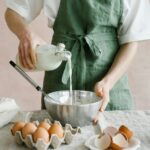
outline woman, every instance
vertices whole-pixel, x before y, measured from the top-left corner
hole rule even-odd
[[[67,46],[65,47],[72,52],[73,80],[73,89],[82,90],[95,91],[97,95],[103,97],[103,103],[99,111],[110,110],[127,110],[133,108],[133,100],[128,85],[127,77],[125,74],[135,55],[137,50],[137,41],[145,40],[150,38],[150,27],[149,29],[150,21],[148,20],[143,20],[147,22],[141,25],[144,16],[149,16],[150,12],[150,4],[149,0],[94,0],[50,0],[40,0],[36,1],[24,0],[7,0],[6,20],[9,27],[17,36],[20,42],[19,45],[19,55],[21,63],[25,68],[32,69],[34,68],[36,61],[35,46],[44,42],[30,30],[29,23],[38,16],[43,7],[45,14],[49,20],[49,27],[53,27],[54,33],[52,44],[63,43]],[[59,90],[68,90],[69,88],[68,78],[66,75],[67,68],[65,63],[62,63],[61,67],[53,71],[46,72],[44,79],[44,89],[47,93]],[[94,119],[95,122],[97,120],[97,116]],[[44,104],[41,105],[44,109]],[[63,80],[64,84],[62,83],[61,79]]]

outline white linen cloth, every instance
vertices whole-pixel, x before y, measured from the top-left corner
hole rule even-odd
[[[16,115],[20,109],[19,108],[19,107],[16,103],[14,99],[2,97],[1,99],[0,97],[0,128],[12,121],[12,120]]]
[[[105,115],[106,120],[114,124],[114,126],[118,128],[119,126],[123,124],[129,127],[134,133],[134,137],[135,137],[141,141],[141,147],[137,150],[149,150],[150,148],[150,111],[107,111],[109,112],[104,112],[104,117]],[[90,138],[90,137],[94,135],[94,131],[93,126],[87,126],[81,128],[82,133],[77,135],[74,139],[72,143],[68,145],[63,145],[59,148],[56,150],[90,150],[84,146],[86,140]],[[11,136],[10,130],[10,126],[12,125],[9,125],[1,129],[0,130],[0,150],[27,150],[29,149],[22,145],[17,145],[15,141],[13,136]],[[36,114],[36,113],[31,112],[36,118],[41,117],[40,113]],[[49,150],[52,150],[50,147]]]
[[[118,28],[118,37],[120,44],[124,44],[130,42],[137,41],[146,40],[150,39],[150,18],[149,20],[150,12],[150,0],[122,0],[123,4],[123,12],[121,18],[120,25]],[[7,7],[15,11],[23,17],[24,17],[27,22],[29,23],[33,21],[40,13],[43,8],[44,11],[45,17],[46,15],[48,19],[48,23],[49,27],[53,27],[55,20],[57,16],[61,0],[6,0],[6,3]]]

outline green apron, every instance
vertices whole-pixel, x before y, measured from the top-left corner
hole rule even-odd
[[[82,90],[93,91],[95,86],[96,82],[100,81],[106,74],[110,68],[119,49],[119,45],[117,37],[117,29],[119,25],[122,14],[122,0],[61,0],[59,10],[53,27],[54,33],[52,43],[56,45],[59,43],[64,43],[67,50],[71,51],[72,55],[72,66],[73,70],[72,77],[72,84],[74,90]],[[128,80],[125,74],[115,85],[110,92],[110,102],[108,105],[106,110],[125,110],[133,108],[133,103],[131,95],[128,84]],[[44,90],[48,93],[55,91],[64,90],[69,90],[68,67],[64,61],[59,68],[55,70],[46,72],[44,80]],[[42,108],[46,107],[45,106],[42,100]],[[67,83],[63,85],[62,80]]]

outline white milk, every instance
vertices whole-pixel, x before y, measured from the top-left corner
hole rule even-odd
[[[69,66],[69,70],[70,82],[70,87],[69,100],[71,102],[69,102],[71,105],[74,104],[72,96],[73,95],[72,90],[72,71],[71,58],[69,58],[68,61]]]

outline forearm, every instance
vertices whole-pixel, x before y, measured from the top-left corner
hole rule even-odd
[[[115,84],[127,71],[136,53],[138,45],[136,42],[134,42],[132,43],[126,44],[122,46],[121,47],[112,65],[110,69],[106,75],[103,80],[107,82],[108,83],[109,83],[111,89]]]
[[[23,17],[22,17],[14,11],[8,8],[5,13],[5,17],[7,24],[9,28],[18,38],[19,39],[21,39],[24,34],[30,34],[30,28],[29,26]]]

